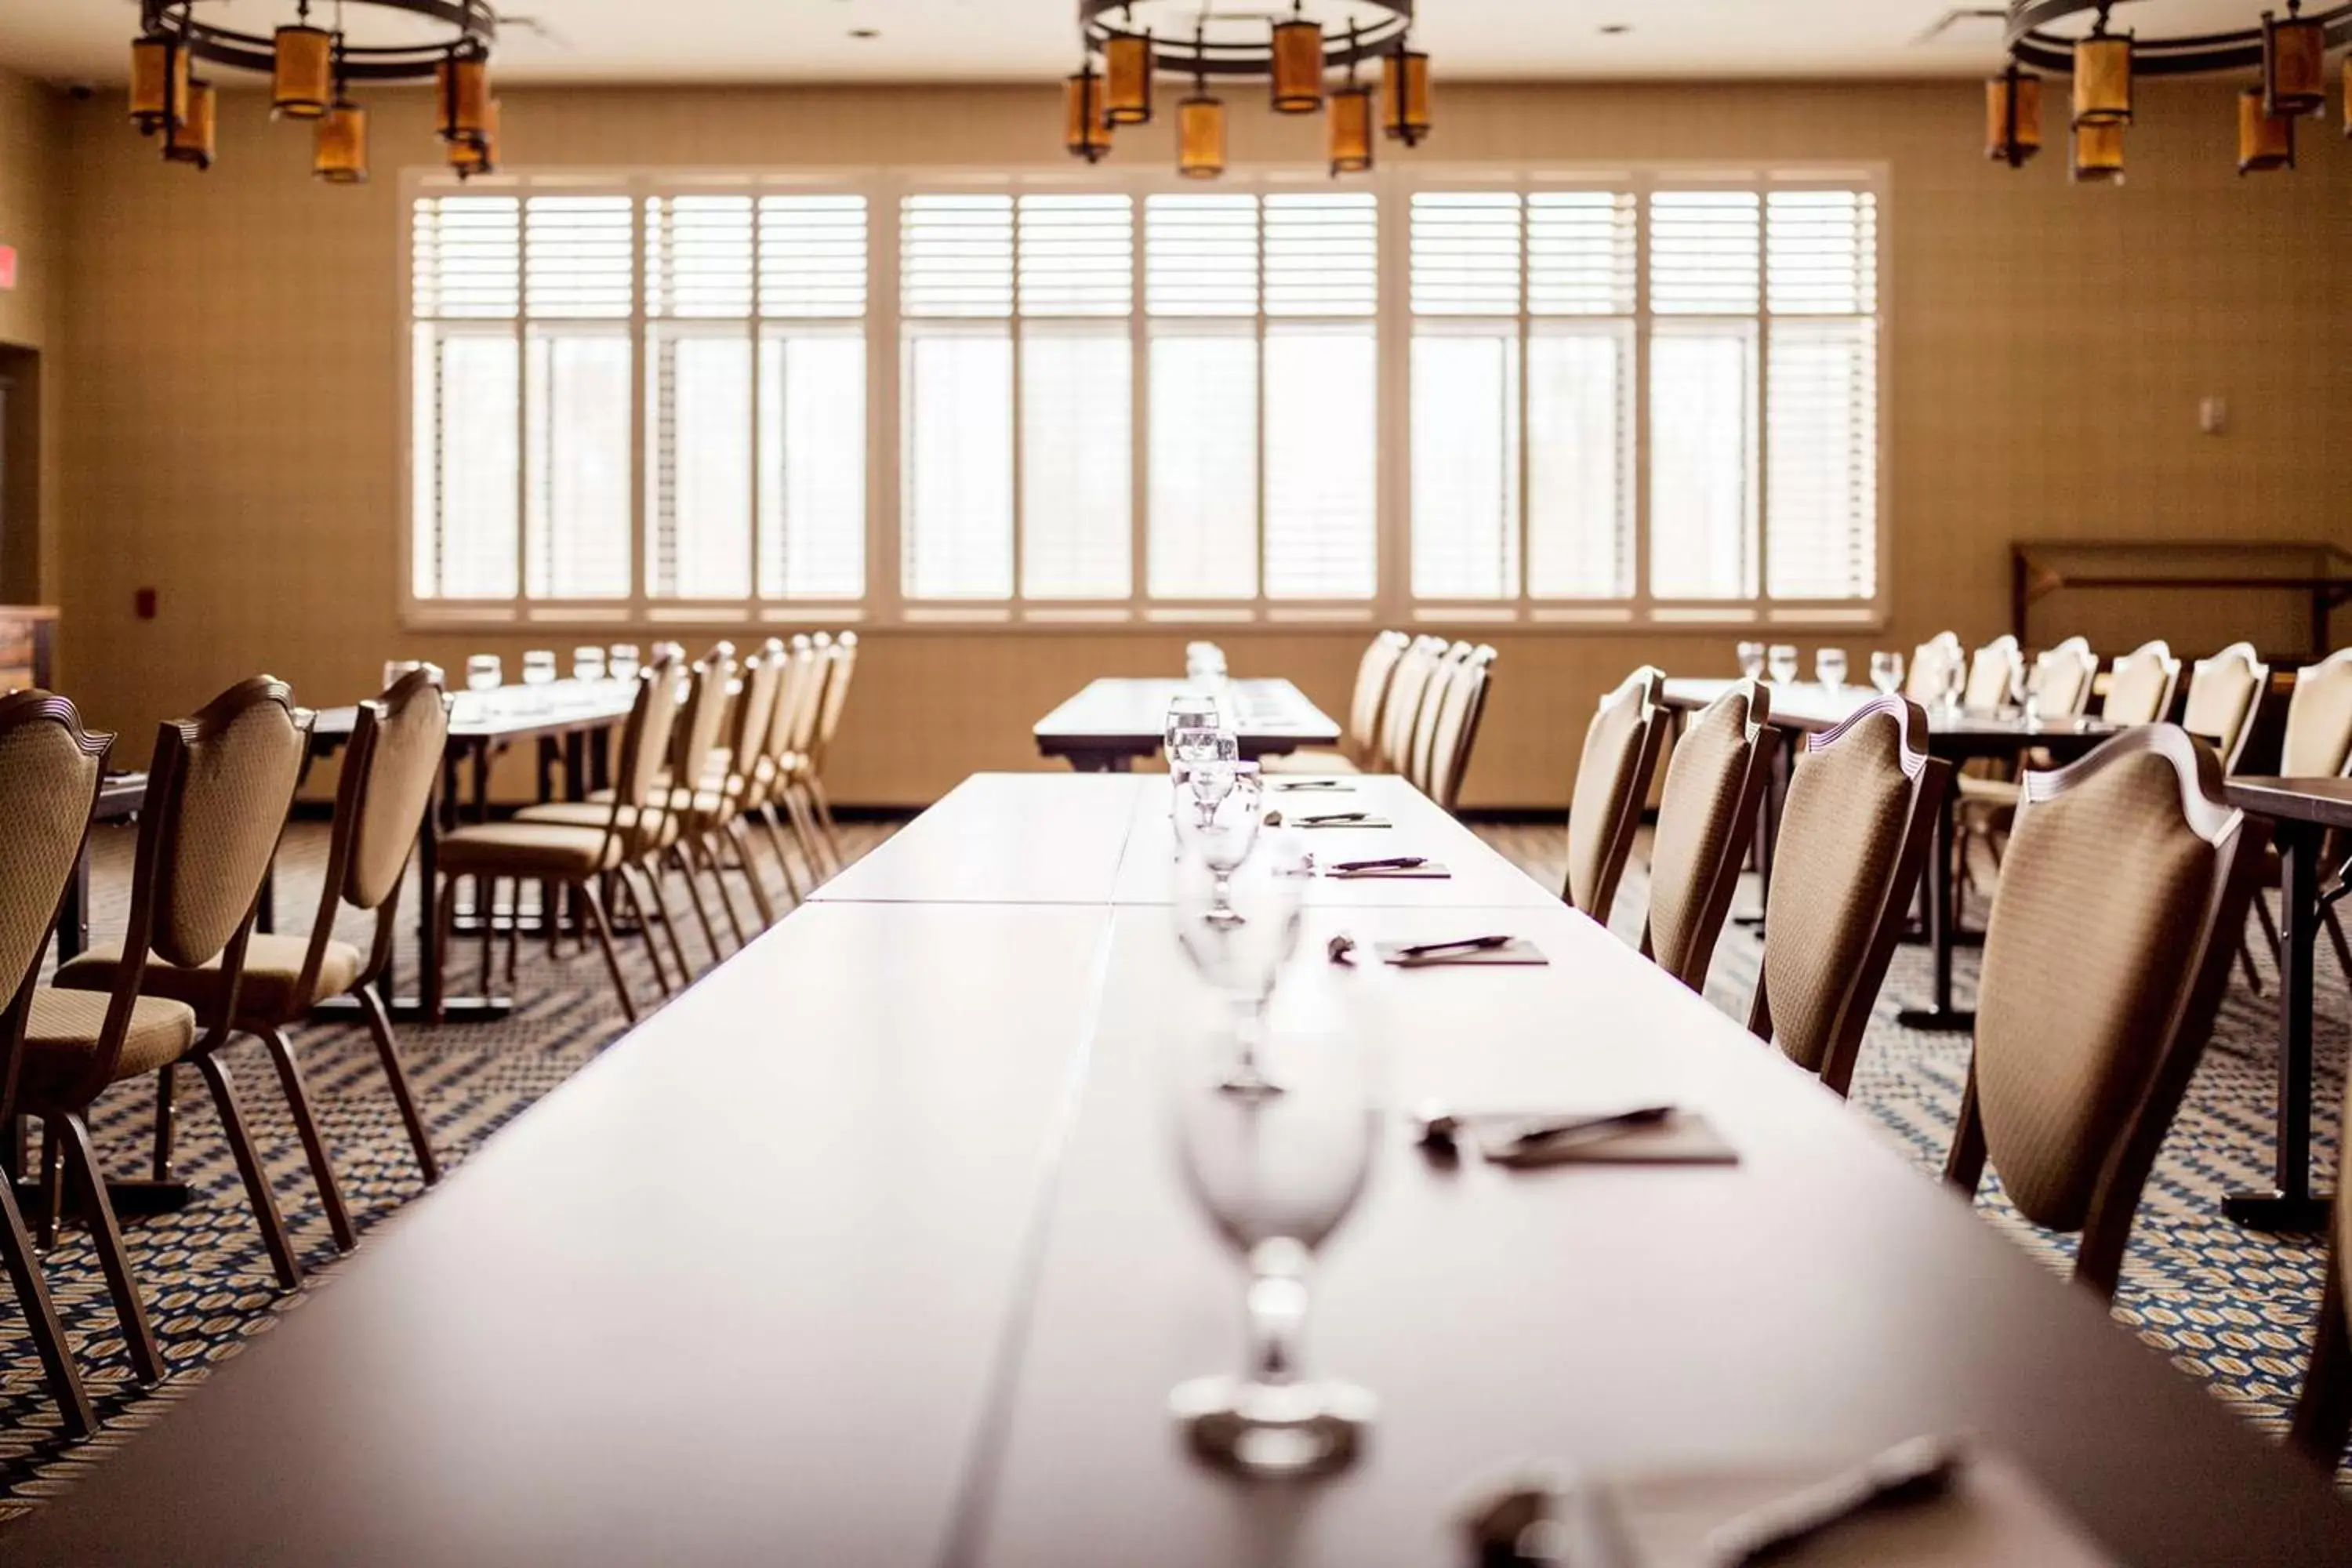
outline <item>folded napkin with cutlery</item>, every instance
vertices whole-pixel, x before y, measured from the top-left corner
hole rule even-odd
[[[1527,939],[1503,935],[1471,937],[1456,941],[1418,942],[1382,942],[1373,944],[1381,961],[1399,967],[1421,967],[1458,964],[1538,965],[1550,962],[1541,950]]]
[[[1388,828],[1393,826],[1389,819],[1360,811],[1310,813],[1289,818],[1289,826],[1305,828]]]
[[[1343,777],[1329,777],[1295,778],[1279,780],[1271,786],[1274,791],[1281,793],[1298,792],[1333,794],[1355,793],[1356,786]]]
[[[1445,879],[1451,878],[1452,872],[1443,864],[1420,857],[1406,857],[1335,862],[1324,874],[1332,879]]]
[[[1738,1152],[1700,1112],[1663,1107],[1616,1116],[1607,1114],[1532,1117],[1524,1113],[1468,1113],[1460,1118],[1463,1131],[1490,1163],[1516,1169],[1573,1163],[1622,1164],[1737,1164]]]

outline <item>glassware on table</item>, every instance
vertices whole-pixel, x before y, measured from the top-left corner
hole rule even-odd
[[[616,644],[610,647],[606,665],[608,677],[615,681],[627,682],[635,680],[642,667],[639,647],[633,644]]]
[[[606,678],[607,665],[605,650],[601,645],[582,645],[574,648],[572,654],[572,679],[582,682],[601,682]]]
[[[1215,643],[1196,641],[1187,645],[1185,679],[1189,684],[1198,685],[1223,680],[1227,675],[1227,665],[1223,651]]]
[[[1213,924],[1238,924],[1243,918],[1231,903],[1230,889],[1233,874],[1249,859],[1264,820],[1263,778],[1256,764],[1222,759],[1183,762],[1187,802],[1180,803],[1174,814],[1180,858],[1196,858],[1210,873],[1209,904],[1202,917]]]
[[[1739,669],[1743,678],[1753,680],[1762,679],[1765,670],[1766,645],[1758,641],[1742,641],[1737,644],[1737,653]]]
[[[496,689],[503,684],[502,664],[499,656],[492,654],[477,654],[468,658],[467,665],[467,686],[469,690],[482,692]]]
[[[1871,683],[1882,695],[1894,696],[1903,686],[1905,671],[1904,657],[1898,652],[1880,650],[1871,655]]]
[[[1229,843],[1213,860],[1195,835],[1187,838],[1174,875],[1171,913],[1180,948],[1223,1004],[1226,1068],[1220,1083],[1228,1093],[1278,1094],[1281,1087],[1262,1072],[1259,1057],[1267,1010],[1284,969],[1297,952],[1302,920],[1302,879],[1276,855],[1251,856],[1246,846]]]
[[[1798,650],[1791,645],[1771,645],[1767,655],[1767,668],[1769,679],[1776,686],[1789,685],[1796,680],[1800,668]]]
[[[521,668],[522,682],[529,686],[539,686],[551,683],[558,679],[558,668],[555,655],[551,649],[529,650],[524,655]]]
[[[1356,1207],[1370,1178],[1383,1131],[1378,1050],[1352,1034],[1281,1031],[1265,1042],[1267,1060],[1283,1080],[1280,1093],[1235,1094],[1226,1086],[1225,1060],[1216,1042],[1188,1038],[1170,1047],[1169,1091],[1180,1165],[1188,1190],[1219,1236],[1240,1255],[1247,1269],[1248,1366],[1238,1375],[1192,1378],[1171,1391],[1171,1408],[1199,1453],[1246,1475],[1273,1478],[1307,1475],[1334,1468],[1349,1460],[1377,1410],[1372,1394],[1352,1384],[1302,1376],[1302,1345],[1309,1302],[1308,1277],[1315,1253]]]
[[[1843,689],[1848,672],[1847,655],[1842,647],[1822,647],[1816,652],[1815,669],[1817,681],[1824,688],[1833,691]]]
[[[1968,672],[1965,661],[1956,658],[1947,661],[1941,669],[1943,706],[1948,713],[1956,716],[1963,710]]]
[[[1163,733],[1166,757],[1171,766],[1178,761],[1179,737],[1187,732],[1213,731],[1224,729],[1219,704],[1213,696],[1201,693],[1182,693],[1171,699],[1165,719]]]

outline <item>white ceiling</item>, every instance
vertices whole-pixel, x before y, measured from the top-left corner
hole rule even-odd
[[[956,81],[1051,79],[1074,66],[1075,0],[511,0],[496,59],[501,77],[551,81]],[[1441,79],[1968,76],[1997,60],[2000,23],[1952,0],[1422,0],[1418,41],[1431,50]],[[8,0],[0,9],[0,65],[62,82],[121,80],[125,42],[136,29],[135,0]],[[2121,0],[2118,18],[2151,34],[2244,26],[2259,14],[2263,0]],[[294,0],[199,0],[200,15],[259,33],[291,16]],[[1269,0],[1214,0],[1223,11],[1286,10]],[[1200,0],[1145,0],[1163,16],[1191,14]],[[368,7],[351,0],[353,35]]]

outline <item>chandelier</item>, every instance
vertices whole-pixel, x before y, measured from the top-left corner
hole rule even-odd
[[[1378,131],[1408,148],[1418,144],[1431,131],[1429,56],[1409,47],[1415,0],[1318,0],[1311,14],[1307,0],[1292,0],[1289,12],[1216,12],[1208,0],[1077,0],[1083,54],[1081,68],[1065,82],[1065,141],[1069,153],[1092,163],[1108,153],[1116,127],[1147,123],[1154,117],[1154,80],[1161,73],[1191,80],[1192,91],[1175,106],[1179,173],[1190,178],[1214,178],[1226,167],[1224,102],[1211,91],[1211,80],[1265,80],[1270,87],[1270,108],[1280,114],[1327,113],[1330,171],[1334,176],[1370,169]],[[1376,68],[1381,79],[1377,89],[1359,75]]]
[[[331,27],[312,23],[313,0],[296,0],[292,20],[267,34],[243,31],[199,16],[199,7],[225,5],[227,0],[141,0],[142,32],[132,45],[129,114],[142,134],[162,136],[163,158],[208,170],[215,157],[216,109],[214,85],[195,71],[200,65],[263,73],[270,77],[272,118],[309,121],[314,126],[313,174],[330,184],[358,184],[367,179],[367,110],[350,96],[352,82],[433,81],[436,88],[436,130],[451,166],[462,180],[496,168],[499,105],[490,95],[487,66],[499,23],[488,0],[348,0],[387,22],[388,41],[353,42],[344,28],[345,0],[331,0]]]
[[[2352,2],[2305,13],[2303,0],[2285,0],[2284,11],[2263,10],[2257,24],[2231,32],[2147,37],[2112,28],[2110,12],[2122,0],[2010,0],[2006,18],[2007,68],[1986,84],[1988,156],[2018,168],[2041,148],[2042,70],[2071,75],[2070,173],[2077,181],[2121,183],[2125,131],[2133,120],[2132,89],[2136,78],[2247,70],[2256,76],[2238,95],[2239,170],[2241,174],[2294,166],[2296,120],[2326,113],[2327,51],[2352,42]],[[2348,103],[2352,103],[2352,55],[2344,62]]]

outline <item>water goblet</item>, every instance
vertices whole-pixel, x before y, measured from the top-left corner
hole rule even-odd
[[[1903,686],[1905,670],[1903,656],[1898,652],[1882,650],[1874,652],[1871,657],[1871,679],[1873,686],[1883,695],[1893,697]]]
[[[552,683],[557,678],[558,672],[555,655],[552,650],[528,650],[524,656],[521,668],[523,683],[530,686],[540,686]]]
[[[605,679],[607,668],[605,649],[600,645],[582,645],[574,648],[572,655],[572,679],[581,682],[600,682]]]
[[[1238,1375],[1191,1379],[1171,1392],[1171,1410],[1202,1456],[1246,1475],[1271,1478],[1313,1475],[1347,1463],[1375,1413],[1376,1401],[1360,1386],[1302,1376],[1302,1348],[1314,1255],[1355,1208],[1369,1183],[1382,1134],[1376,1052],[1363,1039],[1336,1032],[1284,1032],[1265,1044],[1284,1082],[1280,1093],[1235,1093],[1227,1087],[1223,1052],[1190,1038],[1169,1047],[1171,1117],[1182,1180],[1203,1215],[1247,1268],[1248,1366]]]
[[[1739,669],[1743,678],[1753,680],[1761,679],[1765,670],[1766,645],[1758,641],[1742,641],[1737,644],[1737,654]]]
[[[606,668],[608,675],[614,681],[627,682],[635,680],[641,668],[641,658],[638,646],[631,644],[614,644],[609,648]]]
[[[1826,689],[1834,692],[1843,689],[1848,672],[1847,656],[1843,648],[1822,647],[1816,652],[1815,669],[1817,682]]]
[[[492,654],[477,654],[468,658],[467,665],[467,686],[470,691],[482,692],[496,689],[503,684],[502,664],[499,656]]]
[[[1192,796],[1193,811],[1176,814],[1178,840],[1182,853],[1200,861],[1211,874],[1210,906],[1202,917],[1213,924],[1238,924],[1244,918],[1233,906],[1230,895],[1232,874],[1248,860],[1264,820],[1263,780],[1256,764],[1215,761],[1187,763],[1187,784]]]
[[[1796,680],[1799,670],[1799,651],[1791,645],[1772,645],[1768,651],[1767,667],[1770,682],[1777,686],[1790,685]]]
[[[1171,764],[1177,761],[1177,750],[1180,734],[1186,731],[1214,731],[1222,728],[1220,707],[1213,697],[1200,693],[1183,693],[1171,699],[1165,719],[1163,732],[1166,755]]]
[[[1221,1085],[1228,1093],[1276,1094],[1281,1089],[1262,1071],[1259,1056],[1267,1010],[1280,976],[1297,949],[1302,921],[1300,879],[1273,856],[1253,857],[1227,847],[1223,868],[1203,853],[1197,838],[1188,840],[1175,873],[1171,912],[1180,948],[1223,1005],[1226,1027],[1223,1035],[1229,1061]]]

